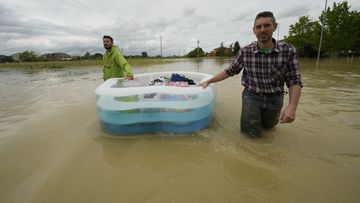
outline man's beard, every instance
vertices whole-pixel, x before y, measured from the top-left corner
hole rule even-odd
[[[259,41],[263,43],[268,42],[271,38],[269,34],[265,33],[261,33],[258,38]]]
[[[105,46],[103,47],[107,50],[110,50],[112,46]]]

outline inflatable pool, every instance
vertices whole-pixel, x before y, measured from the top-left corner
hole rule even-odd
[[[213,83],[205,89],[195,84],[213,77],[212,75],[194,72],[184,72],[178,71],[175,75],[185,76],[189,81],[173,81],[174,72],[160,72],[135,75],[134,80],[127,80],[123,78],[113,78],[106,81],[99,86],[95,91],[97,98],[97,108],[100,121],[105,132],[115,135],[130,135],[148,133],[164,132],[177,133],[191,133],[207,127],[212,120],[215,98],[215,86]]]

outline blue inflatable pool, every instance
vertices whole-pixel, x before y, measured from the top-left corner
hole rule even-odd
[[[128,80],[121,78],[113,78],[106,81],[96,89],[98,114],[103,128],[105,132],[115,135],[130,135],[148,133],[164,132],[177,133],[191,133],[207,127],[212,120],[214,107],[215,95],[215,85],[211,84],[205,89],[196,85],[196,83],[209,79],[212,75],[194,72],[179,72],[176,73],[191,80],[191,84],[179,81],[170,81],[174,72],[161,72],[135,75],[134,80]]]

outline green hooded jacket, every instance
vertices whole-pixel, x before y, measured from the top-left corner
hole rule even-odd
[[[103,62],[104,66],[103,71],[103,79],[106,80],[112,78],[120,78],[129,76],[133,76],[132,71],[130,66],[125,59],[119,49],[118,46],[113,45],[111,49],[106,51],[103,57]]]

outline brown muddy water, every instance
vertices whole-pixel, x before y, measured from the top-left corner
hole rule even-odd
[[[304,85],[295,123],[289,124],[282,124],[265,133],[265,137],[258,140],[252,140],[240,134],[241,85],[239,76],[231,78],[217,84],[215,115],[210,127],[188,136],[177,136],[166,134],[147,135],[134,138],[120,139],[107,136],[102,131],[97,117],[94,90],[101,82],[102,67],[56,69],[28,69],[0,68],[0,202],[217,202],[360,202],[360,59],[322,60],[319,68],[315,71],[315,60],[300,60]],[[150,66],[143,68],[134,68],[135,73],[182,70],[215,74],[231,62],[227,59],[209,59],[199,60],[179,59],[174,63]]]

